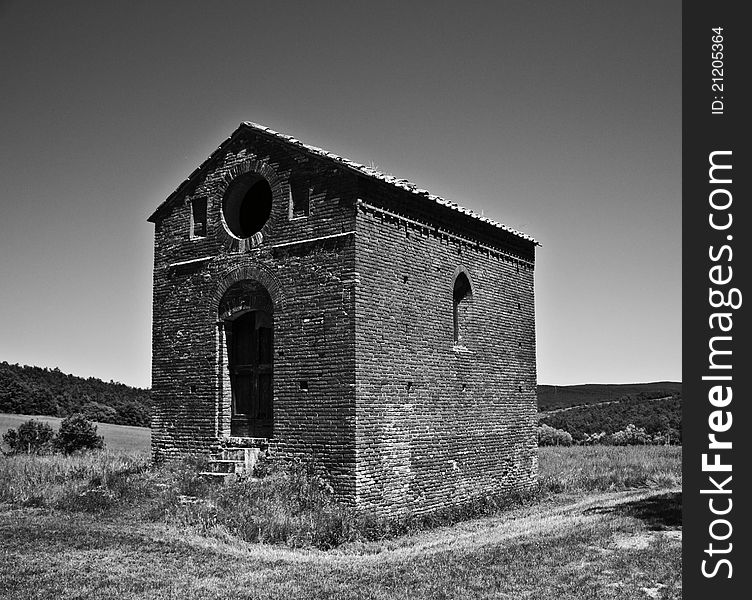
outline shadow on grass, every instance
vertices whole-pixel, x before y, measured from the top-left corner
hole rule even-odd
[[[609,508],[595,507],[585,512],[603,514],[613,514],[636,518],[644,521],[647,527],[652,530],[662,530],[682,526],[682,492],[672,492],[649,497]]]

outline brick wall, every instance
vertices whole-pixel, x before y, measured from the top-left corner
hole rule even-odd
[[[536,384],[532,242],[527,249],[506,245],[497,233],[496,249],[466,239],[430,225],[441,219],[422,217],[426,226],[413,219],[409,196],[368,183],[361,188],[362,203],[357,219],[356,269],[360,278],[356,293],[356,337],[357,455],[356,480],[358,504],[373,511],[429,511],[487,493],[526,491],[534,482],[537,474],[536,413]],[[465,311],[460,311],[462,340],[454,341],[453,285],[458,272],[465,272],[471,282],[472,296]]]
[[[353,298],[351,292],[354,267],[354,194],[350,191],[355,183],[340,173],[310,164],[305,156],[260,138],[239,140],[185,195],[155,217],[155,253],[153,313],[153,452],[158,459],[208,451],[227,430],[229,419],[229,392],[218,363],[223,349],[218,310],[222,293],[234,282],[243,278],[259,280],[269,292],[274,304],[274,445],[280,453],[315,456],[331,471],[336,487],[345,498],[354,496],[354,401]],[[255,247],[233,247],[237,242],[225,230],[220,217],[223,192],[234,176],[247,169],[261,172],[271,184],[273,196],[272,213]],[[310,214],[307,218],[290,219],[288,184],[291,172],[306,172],[312,187]],[[190,200],[201,195],[208,199],[208,236],[197,240],[190,237]]]

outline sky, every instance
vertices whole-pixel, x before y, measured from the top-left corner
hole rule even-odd
[[[142,387],[150,386],[153,226],[145,219],[243,120],[250,120],[397,176],[539,239],[535,274],[538,381],[543,384],[612,383],[681,380],[681,3],[677,0],[513,0],[490,2],[139,2],[0,2],[0,361],[42,366]]]

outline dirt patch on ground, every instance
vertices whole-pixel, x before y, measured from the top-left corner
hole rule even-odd
[[[657,531],[648,531],[630,534],[619,534],[614,536],[613,540],[613,544],[617,549],[638,550],[642,550],[647,548],[654,542],[661,538],[669,539],[672,543],[677,543],[681,544],[682,538],[682,531],[678,529],[673,530]]]
[[[642,550],[649,547],[655,536],[649,532],[626,535],[618,535],[613,538],[613,543],[616,548],[630,550]]]
[[[628,527],[634,516],[623,514],[622,507],[648,502],[661,495],[680,492],[680,490],[642,490],[599,493],[586,496],[559,495],[540,503],[507,511],[499,515],[470,520],[452,525],[418,532],[390,540],[348,543],[329,551],[314,549],[295,549],[242,542],[229,535],[226,540],[182,533],[183,539],[190,538],[192,544],[236,556],[261,557],[266,559],[325,562],[394,561],[446,552],[463,552],[487,546],[516,544],[527,536],[565,534],[575,529],[592,527],[605,522],[613,523],[614,529],[618,526]],[[665,535],[675,540],[681,540],[681,530],[649,531],[646,535]],[[627,535],[624,540],[615,542],[616,547],[642,547],[643,540],[629,540]],[[170,526],[162,526],[162,536],[167,540],[172,536]]]
[[[521,537],[526,536],[570,531],[574,528],[583,528],[605,520],[616,520],[629,518],[616,510],[622,506],[648,501],[653,497],[678,492],[678,490],[639,490],[596,494],[585,497],[558,497],[554,500],[533,506],[512,510],[501,515],[473,520],[447,527],[438,528],[395,539],[389,542],[375,542],[346,544],[329,553],[333,555],[364,555],[379,554],[382,559],[388,555],[401,559],[409,555],[427,554],[515,542]]]

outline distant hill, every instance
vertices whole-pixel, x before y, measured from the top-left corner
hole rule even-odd
[[[610,401],[647,399],[673,396],[681,392],[681,382],[654,382],[652,383],[622,384],[590,384],[563,386],[541,385],[537,386],[538,408],[542,412],[570,407],[596,404]]]
[[[92,420],[105,423],[146,427],[150,426],[150,390],[131,387],[121,383],[112,382],[108,383],[96,378],[83,378],[64,373],[59,370],[0,362],[0,413],[65,417],[77,412],[82,413]]]
[[[83,378],[64,373],[59,370],[0,362],[0,413],[39,415],[64,417],[79,411],[97,422],[137,426],[149,426],[151,406],[150,391],[114,382],[105,382],[96,378]],[[674,396],[681,392],[681,382],[654,382],[634,384],[591,384],[564,386],[541,385],[537,387],[539,411],[545,412],[578,406],[584,406],[615,401],[640,401],[655,398]]]

